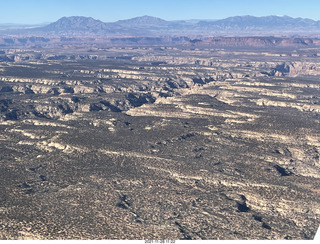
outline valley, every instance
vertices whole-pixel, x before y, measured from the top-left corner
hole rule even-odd
[[[311,45],[246,47],[219,47],[202,44],[152,45],[126,45],[118,46],[94,44],[78,46],[61,44],[60,48],[50,43],[46,46],[13,48],[4,46],[0,53],[0,239],[193,239],[313,239],[320,220],[320,163],[319,158],[320,144],[319,47],[315,44]]]

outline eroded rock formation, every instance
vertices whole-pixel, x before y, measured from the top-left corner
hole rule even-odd
[[[37,63],[21,59],[13,62],[6,60],[0,63],[0,180],[0,239],[312,239],[320,222],[320,178],[319,61],[313,54],[318,50],[250,50],[198,49],[185,47],[114,48],[77,52],[78,56],[94,55],[97,59],[69,60],[71,49],[60,60],[43,58],[52,54],[46,48],[39,53]]]

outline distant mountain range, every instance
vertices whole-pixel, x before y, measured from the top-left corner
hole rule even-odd
[[[146,16],[138,17],[126,20],[121,20],[110,23],[103,22],[90,17],[74,16],[72,17],[64,17],[51,24],[40,27],[32,28],[21,28],[13,30],[12,26],[4,31],[2,27],[1,33],[17,34],[26,35],[80,35],[97,35],[120,36],[180,36],[184,35],[207,36],[217,35],[226,36],[270,35],[320,35],[320,21],[316,21],[311,19],[299,18],[294,18],[287,16],[268,16],[264,17],[244,16],[237,16],[219,20],[168,21],[158,18],[150,16]]]

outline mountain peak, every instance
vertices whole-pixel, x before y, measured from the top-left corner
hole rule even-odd
[[[100,29],[106,24],[103,22],[90,17],[76,16],[72,16],[70,17],[63,17],[58,20],[57,21],[46,26],[44,28],[48,30],[56,30],[61,31],[77,29],[78,30],[96,29]]]
[[[283,16],[279,16],[275,15],[259,17],[248,15],[243,16],[235,16],[209,23],[210,22],[201,21],[200,25],[213,25],[223,27],[234,27],[241,28],[245,29],[249,27],[260,28],[268,28],[273,29],[280,28],[295,28],[313,26],[317,25],[316,21],[309,19],[297,18],[293,18],[285,15]]]
[[[266,34],[270,35],[287,33],[320,34],[320,21],[315,21],[310,19],[300,18],[294,18],[287,16],[269,16],[259,17],[247,15],[245,16],[235,16],[220,20],[205,20],[193,22],[177,21],[168,21],[148,15],[143,16],[137,17],[125,20],[120,20],[116,22],[105,23],[99,20],[89,17],[77,16],[63,17],[55,22],[43,27],[25,30],[25,33],[31,33],[32,31],[40,33],[61,34],[81,34],[85,33],[107,35],[140,35],[144,36],[149,35],[175,35],[179,34],[184,35],[192,34],[207,35],[213,35],[230,33],[232,35],[249,35]]]
[[[122,25],[165,25],[169,22],[160,18],[155,17],[146,15],[143,16],[137,17],[126,20],[122,20],[115,22]]]

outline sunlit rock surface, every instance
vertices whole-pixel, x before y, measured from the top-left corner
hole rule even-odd
[[[173,47],[111,48],[83,50],[67,49],[59,54],[61,59],[47,59],[54,52],[49,48],[39,49],[37,61],[20,60],[0,62],[0,239],[313,239],[320,221],[320,115],[320,75],[318,49],[265,49],[261,50],[196,48],[188,46]],[[69,60],[71,53],[97,59]],[[35,55],[31,50],[25,49],[19,55]]]

